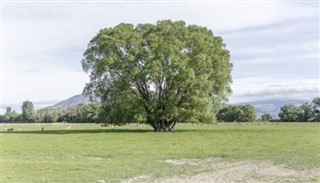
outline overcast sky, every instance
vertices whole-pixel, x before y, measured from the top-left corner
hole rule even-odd
[[[214,34],[222,37],[231,53],[231,61],[234,66],[232,73],[233,81],[232,87],[233,93],[230,98],[231,103],[271,99],[311,99],[319,95],[319,2],[251,2],[181,2],[171,3],[165,2],[159,3],[151,2],[124,2],[120,3],[110,2],[91,3],[77,2],[20,2],[4,1],[2,5],[2,86],[2,104],[20,103],[25,100],[55,102],[81,93],[85,83],[89,81],[88,75],[82,71],[80,61],[89,41],[101,28],[112,27],[122,22],[135,24],[140,23],[154,23],[161,19],[184,20],[188,24],[195,24],[208,27],[213,30]]]

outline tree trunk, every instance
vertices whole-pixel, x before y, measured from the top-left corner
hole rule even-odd
[[[170,128],[170,131],[173,131],[177,121],[175,120],[173,120],[173,122]]]
[[[148,120],[148,122],[153,128],[155,132],[168,132],[173,131],[174,127],[176,124],[176,120],[169,120],[171,121],[163,120]]]

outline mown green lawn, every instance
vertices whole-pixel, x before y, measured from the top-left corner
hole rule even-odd
[[[297,123],[267,124],[247,123],[242,125],[234,124],[202,125],[180,125],[176,127],[176,131],[168,133],[153,133],[150,127],[140,127],[136,125],[128,125],[120,127],[102,127],[98,125],[77,125],[67,129],[68,125],[51,125],[45,126],[45,131],[41,131],[41,126],[34,125],[30,126],[25,125],[13,126],[15,132],[5,132],[4,128],[8,127],[7,123],[1,126],[1,181],[6,182],[93,182],[100,179],[109,182],[117,182],[121,180],[137,176],[146,175],[156,178],[194,171],[190,165],[176,166],[161,162],[167,159],[198,158],[220,157],[227,161],[242,160],[267,160],[277,164],[285,164],[296,169],[315,168],[320,166],[320,123]]]

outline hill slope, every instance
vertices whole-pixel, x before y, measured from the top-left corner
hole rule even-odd
[[[76,95],[69,98],[51,106],[48,108],[65,108],[75,105],[80,104],[84,104],[95,103],[99,101],[100,100],[96,99],[93,101],[90,100],[90,98],[85,96],[81,94],[77,95]]]
[[[267,113],[271,114],[274,117],[278,117],[279,112],[281,107],[286,104],[300,105],[304,103],[306,101],[301,99],[300,100],[284,99],[273,99],[271,100],[255,101],[240,103],[236,104],[239,105],[245,105],[249,104],[254,106],[256,108],[257,116],[260,116]]]

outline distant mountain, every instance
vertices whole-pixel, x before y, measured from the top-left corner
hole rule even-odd
[[[284,99],[272,99],[272,100],[254,101],[250,102],[246,102],[235,104],[238,105],[245,105],[249,104],[254,106],[256,108],[257,116],[261,117],[260,116],[267,113],[272,115],[272,116],[277,118],[280,111],[280,109],[283,105],[287,104],[300,105],[307,101],[306,100],[298,99],[300,100]]]
[[[96,98],[95,97],[94,101],[90,101],[89,97],[79,94],[71,97],[65,100],[59,102],[59,100],[38,101],[33,102],[34,108],[36,110],[42,109],[45,108],[67,108],[67,107],[79,104],[86,104],[100,102],[100,99]],[[4,114],[6,110],[6,107],[9,106],[15,111],[19,113],[23,112],[22,111],[21,109],[22,103],[23,102],[19,103],[10,103],[2,104],[2,107],[0,111],[3,112],[0,114]]]
[[[94,101],[91,101],[90,98],[85,96],[81,94],[77,95],[76,95],[69,98],[53,105],[47,108],[65,108],[75,105],[82,104],[86,104],[95,103],[101,101],[98,99],[94,99]]]

